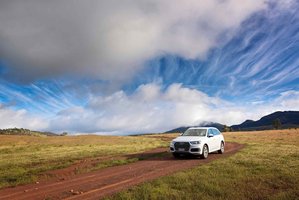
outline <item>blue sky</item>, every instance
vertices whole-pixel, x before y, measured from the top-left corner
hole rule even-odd
[[[91,0],[84,3],[57,1],[46,3],[31,1],[25,2],[15,0],[0,2],[0,115],[1,119],[0,128],[18,127],[59,132],[66,131],[73,133],[119,134],[163,131],[183,125],[195,125],[205,121],[212,121],[232,125],[248,119],[258,119],[264,115],[279,110],[299,110],[299,16],[298,12],[299,4],[295,1],[246,1],[241,5],[236,0],[218,1],[190,1],[189,3],[161,1],[131,1],[119,3],[118,1],[103,1],[99,3]],[[49,11],[49,7],[56,11]]]

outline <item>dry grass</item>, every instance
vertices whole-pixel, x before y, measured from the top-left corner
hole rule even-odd
[[[264,131],[234,132],[230,132],[224,133],[225,136],[227,141],[236,141],[242,143],[273,143],[282,144],[295,145],[299,146],[299,139],[298,141],[299,133],[299,129],[288,129],[284,130],[270,130]]]
[[[150,149],[163,146],[167,144],[159,139],[142,137],[143,136],[133,137],[101,136],[78,136],[56,137],[18,136],[6,136],[0,135],[0,188],[35,181],[39,174],[48,170],[57,169],[69,166],[77,160],[89,157],[98,157],[110,155],[115,156],[131,153],[141,152]],[[106,163],[107,167],[119,163]],[[127,161],[122,161],[123,165]],[[129,159],[128,162],[132,162]]]
[[[216,160],[211,163],[155,180],[138,186],[107,199],[208,199],[218,200],[231,199],[298,199],[299,195],[299,130],[278,130],[276,131],[241,132],[224,133],[226,141],[244,143],[246,147],[236,154],[230,157]],[[65,167],[77,160],[89,157],[113,155],[118,156],[124,154],[143,151],[149,149],[168,145],[170,140],[179,134],[162,134],[160,135],[150,135],[134,137],[83,136],[69,137],[45,137],[23,136],[0,136],[0,187],[14,185],[34,181],[39,174],[47,170]],[[105,162],[95,168],[99,168],[139,161],[138,159],[130,160],[118,160],[113,163]]]
[[[245,143],[246,147],[236,154],[230,157],[216,160],[211,163],[197,167],[193,169],[178,173],[149,182],[120,193],[107,199],[113,200],[118,199],[146,199],[150,200],[175,199],[186,199],[225,200],[236,199],[241,200],[282,199],[289,200],[294,199],[299,199],[299,137],[298,130],[279,130],[275,131],[239,132],[224,133],[226,141]],[[178,134],[169,134],[167,135],[156,135],[147,137],[170,139]]]

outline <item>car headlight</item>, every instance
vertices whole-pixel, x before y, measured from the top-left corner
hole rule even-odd
[[[190,144],[194,145],[199,144],[202,142],[200,141],[191,141]]]
[[[175,143],[176,142],[172,141],[170,142],[170,146],[174,145]]]

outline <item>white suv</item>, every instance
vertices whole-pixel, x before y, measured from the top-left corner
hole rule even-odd
[[[170,144],[170,152],[172,152],[173,156],[177,158],[181,156],[182,155],[187,154],[198,155],[205,159],[207,158],[209,153],[216,151],[218,151],[218,153],[224,153],[224,147],[225,143],[224,138],[220,131],[216,128],[212,127],[195,127],[187,129],[183,134],[173,140]]]

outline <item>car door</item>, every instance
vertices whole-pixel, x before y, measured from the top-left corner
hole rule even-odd
[[[216,145],[215,138],[215,137],[212,129],[209,129],[208,132],[208,140],[209,152],[211,152],[215,151],[216,146],[215,143]],[[213,135],[213,137],[209,137],[209,135]]]
[[[220,133],[217,129],[213,129],[214,139],[215,151],[220,149],[221,141],[221,137]]]

